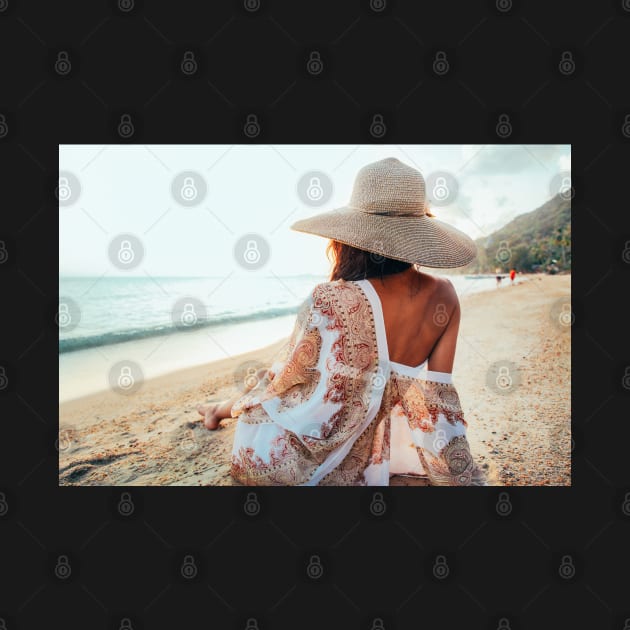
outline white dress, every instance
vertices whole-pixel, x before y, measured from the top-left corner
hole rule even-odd
[[[387,486],[392,475],[411,475],[421,477],[430,485],[486,485],[485,475],[473,462],[466,436],[466,424],[451,374],[428,371],[425,363],[414,368],[389,360],[382,309],[378,295],[369,280],[351,281],[339,280],[318,284],[300,308],[292,335],[263,378],[233,405],[232,416],[238,418],[232,454],[231,475],[245,485],[354,485]]]

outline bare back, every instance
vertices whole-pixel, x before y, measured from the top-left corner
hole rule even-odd
[[[416,366],[428,359],[428,370],[451,373],[454,359],[460,315],[459,302],[454,289],[450,281],[411,269],[401,273],[369,280],[380,298],[382,308],[390,359],[395,362],[410,366]]]

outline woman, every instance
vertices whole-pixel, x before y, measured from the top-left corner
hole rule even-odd
[[[427,210],[424,179],[418,171],[391,157],[365,166],[358,172],[349,206],[296,222],[291,228],[331,239],[328,250],[334,263],[329,282],[318,284],[300,308],[291,338],[268,370],[259,370],[257,383],[248,392],[214,407],[199,409],[209,429],[216,429],[222,417],[238,418],[232,455],[231,475],[245,485],[388,485],[391,475],[419,475],[431,485],[486,485],[485,476],[472,460],[466,436],[466,424],[451,376],[460,318],[459,301],[450,281],[421,272],[418,265],[439,268],[459,267],[470,262],[477,252],[473,240],[454,228],[435,219]]]

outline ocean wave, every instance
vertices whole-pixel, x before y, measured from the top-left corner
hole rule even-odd
[[[59,354],[64,353],[141,339],[167,335],[183,331],[188,331],[203,328],[209,328],[229,324],[233,324],[259,320],[271,319],[282,316],[297,314],[298,306],[288,306],[286,307],[278,307],[246,314],[220,316],[200,320],[192,325],[177,325],[173,324],[151,327],[108,332],[100,334],[59,339]]]

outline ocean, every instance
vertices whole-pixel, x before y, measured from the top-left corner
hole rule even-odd
[[[295,314],[299,305],[318,282],[326,281],[325,277],[307,275],[290,277],[243,277],[167,278],[161,277],[61,278],[59,285],[60,304],[70,304],[65,320],[60,321],[59,354],[82,349],[171,334],[190,329],[206,327],[210,328]],[[79,321],[76,327],[73,322],[75,318]]]
[[[316,284],[327,280],[325,276],[303,275],[299,276],[284,276],[226,278],[220,277],[190,278],[113,277],[109,278],[61,278],[59,284],[60,304],[70,306],[59,309],[67,314],[60,319],[59,354],[73,351],[180,332],[185,329],[206,327],[210,328],[275,318],[295,314],[300,304]],[[470,280],[458,275],[450,275],[459,295],[495,287],[495,278]]]
[[[298,308],[316,284],[328,280],[323,276],[308,275],[292,276],[233,276],[226,277],[184,278],[142,277],[60,278],[59,340],[60,400],[67,400],[107,388],[110,368],[121,361],[131,361],[141,367],[143,379],[238,354],[274,343],[290,334]],[[460,275],[449,275],[459,295],[496,288],[494,277],[470,279]]]

